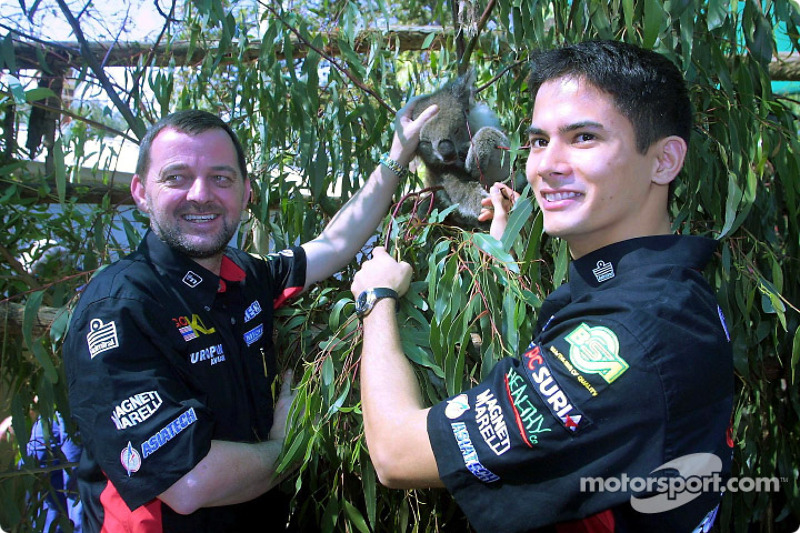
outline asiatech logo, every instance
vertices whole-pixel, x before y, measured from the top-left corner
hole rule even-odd
[[[603,492],[631,492],[631,506],[638,512],[649,514],[670,511],[690,502],[705,493],[719,494],[725,491],[736,492],[780,492],[780,481],[777,477],[767,478],[732,477],[726,480],[722,475],[722,461],[717,455],[709,453],[695,453],[682,456],[653,469],[647,477],[631,477],[624,473],[619,477],[581,477],[580,482],[580,491],[592,493]]]

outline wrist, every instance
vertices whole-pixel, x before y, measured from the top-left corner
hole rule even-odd
[[[395,307],[400,296],[396,291],[390,288],[382,287],[377,287],[362,291],[357,297],[355,303],[355,312],[360,319],[364,319],[382,300],[394,300]]]
[[[380,160],[380,164],[388,169],[401,179],[405,179],[409,174],[408,164],[404,163],[392,156],[392,152],[381,154]]]

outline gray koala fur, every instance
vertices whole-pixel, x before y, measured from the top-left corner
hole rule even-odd
[[[481,200],[488,195],[487,189],[495,182],[506,180],[510,173],[509,155],[497,146],[509,146],[508,138],[500,128],[497,116],[483,103],[476,101],[475,72],[471,70],[449,82],[433,93],[415,98],[408,105],[414,104],[412,117],[416,118],[429,106],[435,104],[439,107],[438,114],[421,129],[419,145],[416,153],[426,166],[426,186],[440,186],[444,189],[436,192],[438,202],[444,206],[459,204],[452,222],[463,227],[474,227],[479,225],[477,218],[481,210]]]

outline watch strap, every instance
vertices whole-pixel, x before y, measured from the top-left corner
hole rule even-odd
[[[392,298],[399,301],[399,295],[394,289],[383,287],[378,287],[363,291],[356,300],[356,313],[359,318],[365,317],[379,300],[386,298]]]

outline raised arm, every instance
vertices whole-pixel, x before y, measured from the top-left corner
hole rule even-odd
[[[397,189],[400,179],[397,173],[383,164],[379,164],[362,188],[341,208],[318,237],[302,245],[307,254],[307,274],[305,288],[330,276],[345,266],[357,253],[374,233],[378,225],[386,214],[393,195]],[[396,121],[397,127],[388,157],[403,168],[407,168],[413,157],[419,141],[419,133],[423,126],[439,110],[435,105],[424,110],[415,121],[411,119],[412,105],[402,109]]]
[[[396,317],[396,304],[390,297],[378,301],[370,313],[363,318],[363,339],[360,387],[366,440],[371,459],[382,484],[391,488],[442,487],[427,430],[427,416],[429,409],[424,407],[421,391],[414,372],[402,349]],[[355,277],[351,289],[356,298],[363,290],[380,287],[392,288],[402,296],[408,289],[411,276],[411,267],[407,263],[394,261],[382,247],[376,247],[371,260],[365,262]]]

